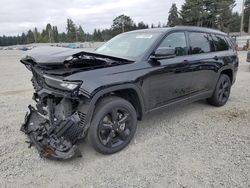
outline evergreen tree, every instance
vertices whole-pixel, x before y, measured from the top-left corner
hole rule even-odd
[[[123,15],[121,15],[117,17],[113,20],[113,23],[111,27],[113,31],[113,34],[116,35],[120,33],[129,31],[133,30],[134,22],[129,16]]]
[[[22,33],[21,37],[20,38],[20,44],[27,44],[27,39],[25,33]]]
[[[149,27],[149,26],[142,21],[141,22],[140,21],[136,27],[136,29],[145,29]]]
[[[52,27],[50,23],[49,22],[46,26],[45,35],[45,42],[50,42],[51,44],[54,40],[53,41],[53,36]]]
[[[182,24],[185,25],[189,25],[200,26],[200,22],[202,13],[202,0],[186,0],[184,4],[183,3],[182,8],[180,12]]]
[[[170,9],[169,13],[167,26],[172,27],[173,27],[179,24],[180,22],[178,14],[178,10],[176,5],[177,4],[173,3]]]
[[[34,43],[35,41],[33,32],[30,30],[29,30],[27,34],[27,43]]]
[[[58,31],[57,26],[53,26],[52,29],[52,34],[53,42],[57,42],[55,43],[59,42],[59,35]]]
[[[229,26],[232,20],[232,15],[233,15],[232,11],[234,6],[235,6],[235,0],[225,0],[221,1],[215,0],[186,0],[180,12],[181,20],[182,24],[185,25],[192,25],[206,27],[216,28],[225,31],[229,31]]]
[[[77,29],[74,23],[71,19],[67,19],[67,28],[66,26],[67,33],[67,37],[69,42],[71,42],[76,41],[77,33],[76,34],[77,30]]]
[[[67,34],[64,32],[60,34],[59,33],[58,39],[59,37],[59,42],[68,42]]]
[[[36,27],[35,27],[33,32],[34,38],[35,43],[39,42],[40,38],[41,37],[39,32],[38,31]]]
[[[228,28],[230,32],[239,32],[240,30],[240,26],[241,18],[238,12],[234,12],[236,13],[233,13],[231,18],[230,21],[229,28]]]
[[[81,26],[79,26],[78,31],[78,39],[80,42],[84,42],[85,40],[85,34]]]
[[[100,30],[99,29],[95,29],[93,35],[92,40],[95,41],[103,41],[102,35]]]

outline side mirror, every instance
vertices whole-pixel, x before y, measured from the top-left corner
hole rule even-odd
[[[175,48],[167,47],[159,47],[161,48],[156,49],[155,53],[154,53],[152,57],[151,55],[151,59],[158,59],[156,60],[163,59],[172,58],[176,56],[175,52]]]

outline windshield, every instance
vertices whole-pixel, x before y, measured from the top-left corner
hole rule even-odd
[[[144,54],[157,39],[161,34],[162,33],[158,33],[152,32],[153,33],[145,32],[136,32],[132,33],[127,33],[121,34],[113,38],[95,51],[101,54],[119,57],[129,58],[131,59],[135,59]]]

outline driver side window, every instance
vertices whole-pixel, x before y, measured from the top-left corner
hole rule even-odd
[[[185,33],[183,32],[175,32],[177,33],[172,33],[167,36],[162,42],[159,47],[167,47],[174,48],[176,56],[180,56],[187,55],[188,53],[188,49],[187,47]]]

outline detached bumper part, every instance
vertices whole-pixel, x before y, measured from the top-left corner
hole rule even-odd
[[[26,114],[24,122],[21,127],[21,131],[28,135],[30,146],[35,146],[39,152],[41,157],[44,157],[53,159],[64,160],[69,159],[75,157],[80,157],[82,156],[76,145],[74,145],[75,141],[77,140],[77,136],[80,135],[81,129],[78,125],[80,121],[78,115],[73,115],[63,121],[58,125],[51,126],[49,121],[45,118],[33,107],[29,105],[29,112]]]

